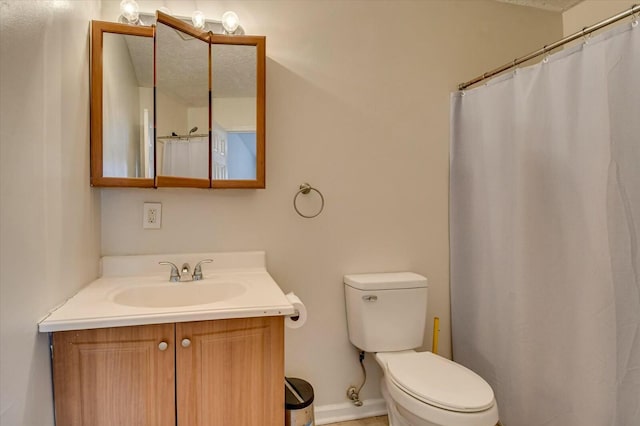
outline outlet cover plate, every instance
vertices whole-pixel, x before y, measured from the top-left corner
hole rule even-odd
[[[143,229],[161,229],[162,213],[161,203],[145,202],[143,209]]]

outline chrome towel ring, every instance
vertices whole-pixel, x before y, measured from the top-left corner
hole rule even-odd
[[[325,202],[323,195],[319,190],[313,187],[308,183],[304,183],[299,186],[299,190],[296,193],[293,200],[293,205],[295,210],[297,214],[304,218],[314,218],[318,216],[323,210]],[[311,191],[315,191],[319,196],[321,200],[321,204],[320,208],[316,214],[310,215],[306,215],[301,212],[300,211],[297,206],[297,200],[299,195],[302,194],[306,195],[310,193]]]

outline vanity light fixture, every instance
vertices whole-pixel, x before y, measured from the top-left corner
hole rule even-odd
[[[228,11],[223,14],[221,20],[207,20],[204,13],[199,10],[192,12],[191,22],[194,27],[202,31],[211,31],[215,33],[221,33],[230,35],[239,33],[244,35],[244,31],[240,26],[239,17],[234,11]],[[140,17],[139,7],[136,0],[122,0],[120,3],[120,13],[119,22],[134,25],[145,26],[155,22],[153,15],[146,13],[141,13],[145,21],[144,23]],[[162,7],[157,10],[173,16],[173,13],[166,7]],[[188,18],[178,17],[177,18],[188,22]]]
[[[139,6],[135,0],[122,0],[120,4],[120,10],[122,17],[124,17],[129,24],[135,24],[139,22]]]
[[[236,13],[232,11],[226,11],[222,16],[222,25],[225,29],[225,33],[230,34],[234,34],[237,29],[239,25],[239,19]]]
[[[192,17],[192,22],[194,27],[201,30],[204,30],[205,28],[206,21],[204,13],[198,10],[197,10],[193,12]]]

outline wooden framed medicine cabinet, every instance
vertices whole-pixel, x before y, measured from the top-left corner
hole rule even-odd
[[[265,188],[265,36],[225,35],[201,31],[177,18],[157,12],[155,25],[145,27],[96,21],[92,22],[91,182],[92,186],[123,187]]]
[[[148,163],[145,171],[140,151],[152,149],[153,138],[153,116],[147,108],[146,126],[138,125],[139,119],[136,115],[139,103],[139,92],[147,89],[147,97],[152,94],[153,87],[149,75],[153,75],[153,47],[154,28],[128,25],[108,22],[92,21],[91,26],[92,39],[91,48],[91,185],[106,187],[154,187],[153,164]],[[116,85],[125,71],[132,70],[131,62],[128,58],[128,44],[136,45],[140,51],[148,55],[145,69],[140,71],[146,73],[147,83],[131,82],[131,77]],[[144,147],[140,147],[143,139],[147,141]],[[129,69],[124,70],[123,62]],[[134,86],[136,90],[127,90]]]

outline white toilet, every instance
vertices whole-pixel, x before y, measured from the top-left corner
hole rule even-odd
[[[373,353],[384,372],[381,388],[388,410],[390,426],[495,426],[498,421],[498,410],[492,389],[480,376],[465,367],[430,352],[417,352],[412,349],[422,346],[426,319],[427,293],[427,278],[410,272],[394,273],[354,274],[344,276],[347,316],[350,341],[360,350]]]

